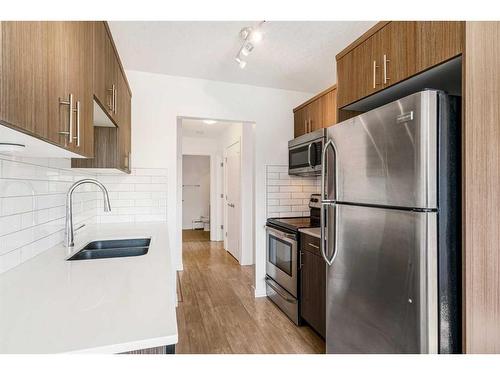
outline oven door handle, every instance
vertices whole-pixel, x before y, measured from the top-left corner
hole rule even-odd
[[[266,275],[265,280],[266,284],[272,289],[281,297],[288,302],[292,303],[296,303],[297,302],[296,300],[289,297],[282,292],[281,292],[280,288],[270,277]]]
[[[267,225],[265,225],[266,230],[270,232],[274,235],[281,239],[286,240],[291,240],[295,242],[297,241],[297,237],[295,234],[291,234],[283,232],[280,231],[274,228]]]

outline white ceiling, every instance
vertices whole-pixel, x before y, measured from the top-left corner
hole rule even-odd
[[[316,93],[336,82],[335,55],[376,23],[369,21],[286,21],[268,21],[261,27],[264,37],[247,59],[247,66],[241,70],[234,59],[241,45],[239,34],[240,29],[246,26],[255,26],[258,22],[248,21],[182,21],[113,21],[109,24],[125,69],[253,85]]]
[[[238,123],[223,121],[218,121],[213,124],[208,124],[204,123],[202,119],[182,119],[182,135],[188,137],[211,138],[219,138],[222,134],[228,127]]]

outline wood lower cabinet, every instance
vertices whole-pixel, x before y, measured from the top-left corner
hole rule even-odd
[[[301,261],[300,272],[300,312],[301,318],[307,322],[310,326],[324,338],[325,336],[326,314],[326,265],[320,253],[320,239],[301,233],[300,246],[300,257]]]
[[[463,27],[463,22],[437,21],[432,22],[410,21],[394,21],[390,22],[380,22],[343,51],[338,54],[336,58],[337,62],[338,108],[342,108],[376,92],[382,90],[454,57],[462,53],[464,36]]]
[[[93,157],[93,132],[92,128],[93,110],[92,98],[93,46],[93,30],[91,22],[7,22],[3,21],[0,26],[2,37],[1,42],[0,95],[0,120],[3,124],[60,146],[70,151],[89,157]]]
[[[294,137],[297,137],[331,125],[336,123],[336,114],[337,110],[336,99],[336,86],[333,86],[326,90],[294,109]]]

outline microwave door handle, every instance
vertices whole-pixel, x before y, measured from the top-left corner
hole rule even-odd
[[[311,162],[311,150],[313,143],[310,143],[308,146],[308,163],[311,168],[313,168],[314,167]]]

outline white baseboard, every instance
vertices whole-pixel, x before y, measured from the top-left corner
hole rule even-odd
[[[255,298],[267,297],[265,296],[267,296],[265,288],[263,289],[258,289],[260,290],[255,289],[255,293],[254,294]]]

